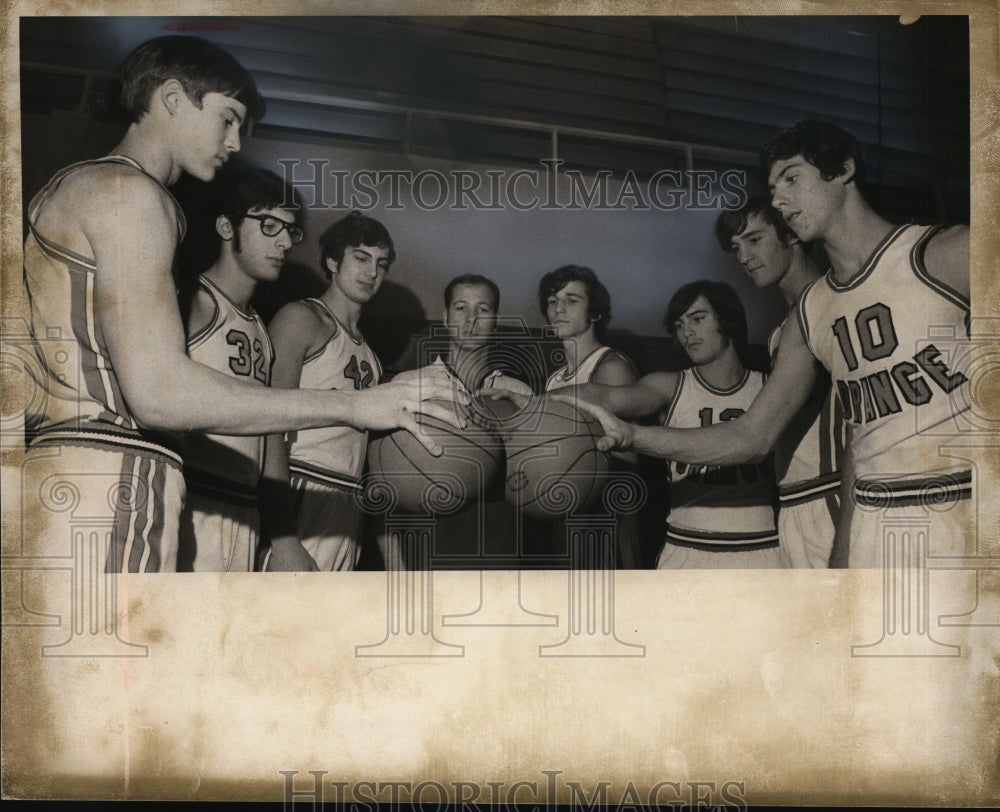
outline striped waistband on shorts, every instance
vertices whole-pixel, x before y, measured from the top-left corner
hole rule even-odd
[[[743,551],[772,548],[778,546],[778,534],[776,529],[754,532],[719,532],[699,531],[676,527],[667,523],[666,543],[712,552],[728,552]]]
[[[861,479],[855,482],[854,493],[857,504],[862,507],[879,509],[914,506],[940,506],[971,498],[972,494],[972,470],[964,470],[914,477],[881,480]]]
[[[176,438],[161,433],[147,432],[133,432],[113,427],[86,426],[72,429],[57,429],[45,430],[31,437],[28,443],[30,448],[58,445],[89,447],[118,452],[129,451],[140,454],[155,456],[178,468],[182,468],[181,444]]]

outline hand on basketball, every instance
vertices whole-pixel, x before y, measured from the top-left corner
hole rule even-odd
[[[553,394],[551,399],[566,402],[595,417],[601,424],[605,434],[597,440],[597,448],[602,451],[630,451],[634,441],[634,427],[630,424],[621,420],[605,409],[584,400],[563,395]]]
[[[390,382],[377,387],[380,391],[391,385],[408,386],[412,389],[407,398],[417,400],[453,400],[464,406],[471,402],[467,391],[461,382],[448,371],[447,367],[442,364],[432,364],[416,369],[403,371],[395,375]]]
[[[426,432],[422,432],[414,416],[419,413],[434,417],[459,429],[465,429],[468,423],[466,406],[471,402],[468,394],[458,388],[444,369],[423,368],[418,376],[401,381],[395,380],[358,393],[359,397],[356,405],[357,427],[366,430],[390,430],[398,428],[406,429],[434,456],[441,455],[441,448]]]
[[[533,394],[531,387],[526,383],[518,379],[504,374],[502,370],[497,369],[488,374],[481,384],[480,392],[487,390],[498,390],[516,395],[531,397]]]
[[[511,389],[506,387],[504,378],[499,378],[487,382],[486,386],[476,392],[477,397],[483,400],[495,401],[502,400],[509,400],[519,411],[524,408],[534,395],[529,392],[525,393],[524,391]]]

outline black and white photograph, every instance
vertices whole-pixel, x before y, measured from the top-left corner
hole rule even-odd
[[[995,280],[1000,202],[1000,8],[995,0],[860,3],[509,2],[44,2],[25,0],[4,11],[2,193],[2,797],[17,801],[198,801],[520,807],[992,806],[1000,803],[1000,296]]]

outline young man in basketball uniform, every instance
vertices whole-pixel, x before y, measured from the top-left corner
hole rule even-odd
[[[45,506],[45,494],[32,483],[50,481],[49,473],[71,478],[80,496],[78,515],[107,517],[111,532],[100,534],[98,558],[110,572],[172,570],[176,567],[178,523],[184,497],[178,436],[185,431],[254,435],[338,423],[367,427],[416,426],[411,414],[420,395],[451,397],[451,386],[442,381],[347,397],[339,393],[278,391],[236,380],[188,358],[172,271],[176,250],[185,229],[183,213],[167,189],[185,172],[207,182],[240,146],[240,127],[263,114],[264,104],[250,75],[225,51],[199,38],[167,36],[144,43],[130,55],[122,69],[122,102],[133,121],[112,155],[74,165],[59,172],[29,205],[23,268],[38,359],[37,380],[45,395],[25,418],[28,447],[23,469],[25,495],[38,492],[42,505],[24,507],[37,523],[24,532],[27,553],[43,556],[68,556],[68,516]],[[455,421],[446,410],[426,407],[446,420]]]
[[[844,424],[828,373],[822,373],[803,410],[795,416],[775,447],[775,464],[779,487],[778,527],[781,553],[787,565],[794,568],[825,568],[829,566],[840,510],[840,470],[844,449]],[[766,196],[754,196],[738,209],[724,211],[717,220],[715,229],[717,240],[724,251],[732,253],[740,266],[758,288],[777,287],[791,312],[805,288],[822,275],[810,260],[802,243],[789,228]],[[773,330],[767,340],[773,365],[785,320]]]
[[[383,373],[380,361],[358,329],[363,307],[377,294],[396,256],[392,239],[383,223],[355,211],[331,225],[320,238],[320,263],[331,282],[321,297],[292,302],[277,312],[268,326],[276,353],[272,385],[287,388],[362,391],[377,386]],[[286,439],[292,496],[299,537],[321,571],[353,571],[359,558],[364,514],[357,499],[367,451],[368,432],[344,425],[289,432]]]
[[[848,560],[849,567],[881,566],[884,523],[911,519],[916,512],[929,526],[928,537],[935,554],[964,554],[972,485],[970,464],[947,452],[948,441],[961,437],[956,417],[970,407],[969,379],[960,365],[969,309],[969,232],[967,226],[895,226],[874,212],[859,189],[864,170],[859,144],[850,133],[828,122],[803,121],[777,135],[761,152],[774,206],[801,241],[821,241],[830,262],[830,270],[802,294],[797,309],[796,329],[784,329],[774,370],[755,404],[739,419],[695,433],[632,426],[596,409],[608,435],[601,446],[624,448],[694,464],[733,464],[766,453],[805,402],[817,375],[817,360],[830,371],[846,420],[850,423],[854,482]]]
[[[194,289],[182,296],[182,313],[185,319],[188,355],[194,360],[240,380],[268,387],[274,354],[266,327],[249,303],[259,282],[277,280],[287,251],[302,240],[302,210],[292,189],[276,174],[260,169],[252,169],[227,182],[215,224],[220,243],[218,259],[194,281]],[[265,463],[266,437],[192,433],[184,437],[184,474],[187,496],[181,518],[178,569],[196,571],[252,571],[260,532],[258,492]],[[316,568],[296,537],[272,539],[273,559],[296,569]]]
[[[540,310],[562,343],[567,363],[551,374],[545,385],[546,392],[590,382],[616,386],[634,383],[639,377],[633,362],[622,353],[602,343],[611,317],[611,301],[609,292],[589,267],[566,265],[544,275],[540,281],[538,295]],[[641,531],[637,513],[620,515],[617,525],[618,551],[621,567],[628,569],[638,568],[641,564]],[[617,454],[613,456],[614,470],[635,472],[637,465],[635,454]]]
[[[727,422],[743,413],[762,389],[764,374],[746,369],[741,358],[748,340],[744,308],[730,285],[702,280],[682,286],[669,301],[666,319],[668,330],[690,359],[692,367],[679,372],[654,372],[629,385],[613,387],[590,383],[576,388],[579,399],[596,404],[621,417],[636,418],[660,412],[664,426],[685,430]],[[774,568],[783,566],[778,547],[773,467],[769,457],[760,462],[736,466],[700,466],[670,462],[670,502],[665,543],[656,562],[659,569]]]

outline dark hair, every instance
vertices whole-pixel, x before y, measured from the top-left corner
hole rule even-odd
[[[733,237],[743,233],[751,216],[757,215],[761,217],[774,228],[781,242],[787,246],[795,235],[779,212],[771,204],[770,197],[765,195],[756,195],[749,198],[743,206],[734,210],[725,210],[720,213],[715,225],[715,235],[723,251],[731,253],[735,250],[732,244]]]
[[[355,210],[327,228],[319,239],[321,268],[329,275],[327,261],[332,259],[335,264],[339,266],[348,248],[360,246],[379,247],[388,249],[388,261],[390,265],[396,258],[393,242],[386,227],[380,222]]]
[[[593,270],[587,267],[575,265],[566,265],[544,275],[539,283],[538,297],[539,305],[542,315],[547,317],[547,304],[549,297],[554,295],[572,281],[579,281],[584,284],[588,297],[588,316],[594,320],[595,334],[598,338],[602,338],[611,320],[611,297],[607,289],[599,280]]]
[[[803,120],[786,129],[770,140],[760,153],[760,163],[766,177],[769,173],[774,163],[801,155],[806,161],[819,169],[823,179],[829,181],[844,174],[844,161],[854,159],[855,171],[851,180],[860,183],[864,181],[865,169],[861,148],[856,138],[849,132],[830,122],[814,120]]]
[[[492,280],[484,276],[476,274],[464,274],[454,278],[449,282],[444,291],[444,304],[446,311],[450,306],[454,290],[458,285],[471,285],[487,287],[490,291],[494,301],[495,310],[499,311],[500,301],[500,290],[496,283]]]
[[[246,107],[250,118],[260,120],[265,114],[265,104],[251,75],[231,54],[204,39],[186,36],[165,36],[152,39],[139,46],[126,58],[121,70],[121,105],[137,121],[148,111],[152,92],[169,79],[177,79],[182,85],[189,98],[200,107],[205,94],[211,92],[220,93],[235,99]]]
[[[744,356],[748,341],[748,329],[744,307],[736,291],[726,283],[707,280],[699,280],[687,284],[678,289],[669,302],[666,313],[665,324],[669,336],[676,340],[674,325],[700,296],[704,296],[715,312],[722,334],[731,341],[740,357]]]
[[[239,227],[248,213],[255,209],[282,209],[294,214],[294,224],[301,226],[305,214],[300,199],[293,186],[273,172],[259,168],[253,168],[226,173],[220,176],[213,185],[216,190],[214,196],[217,202],[215,206],[216,216],[225,216],[233,226],[234,231],[233,242],[235,250],[240,251]]]

